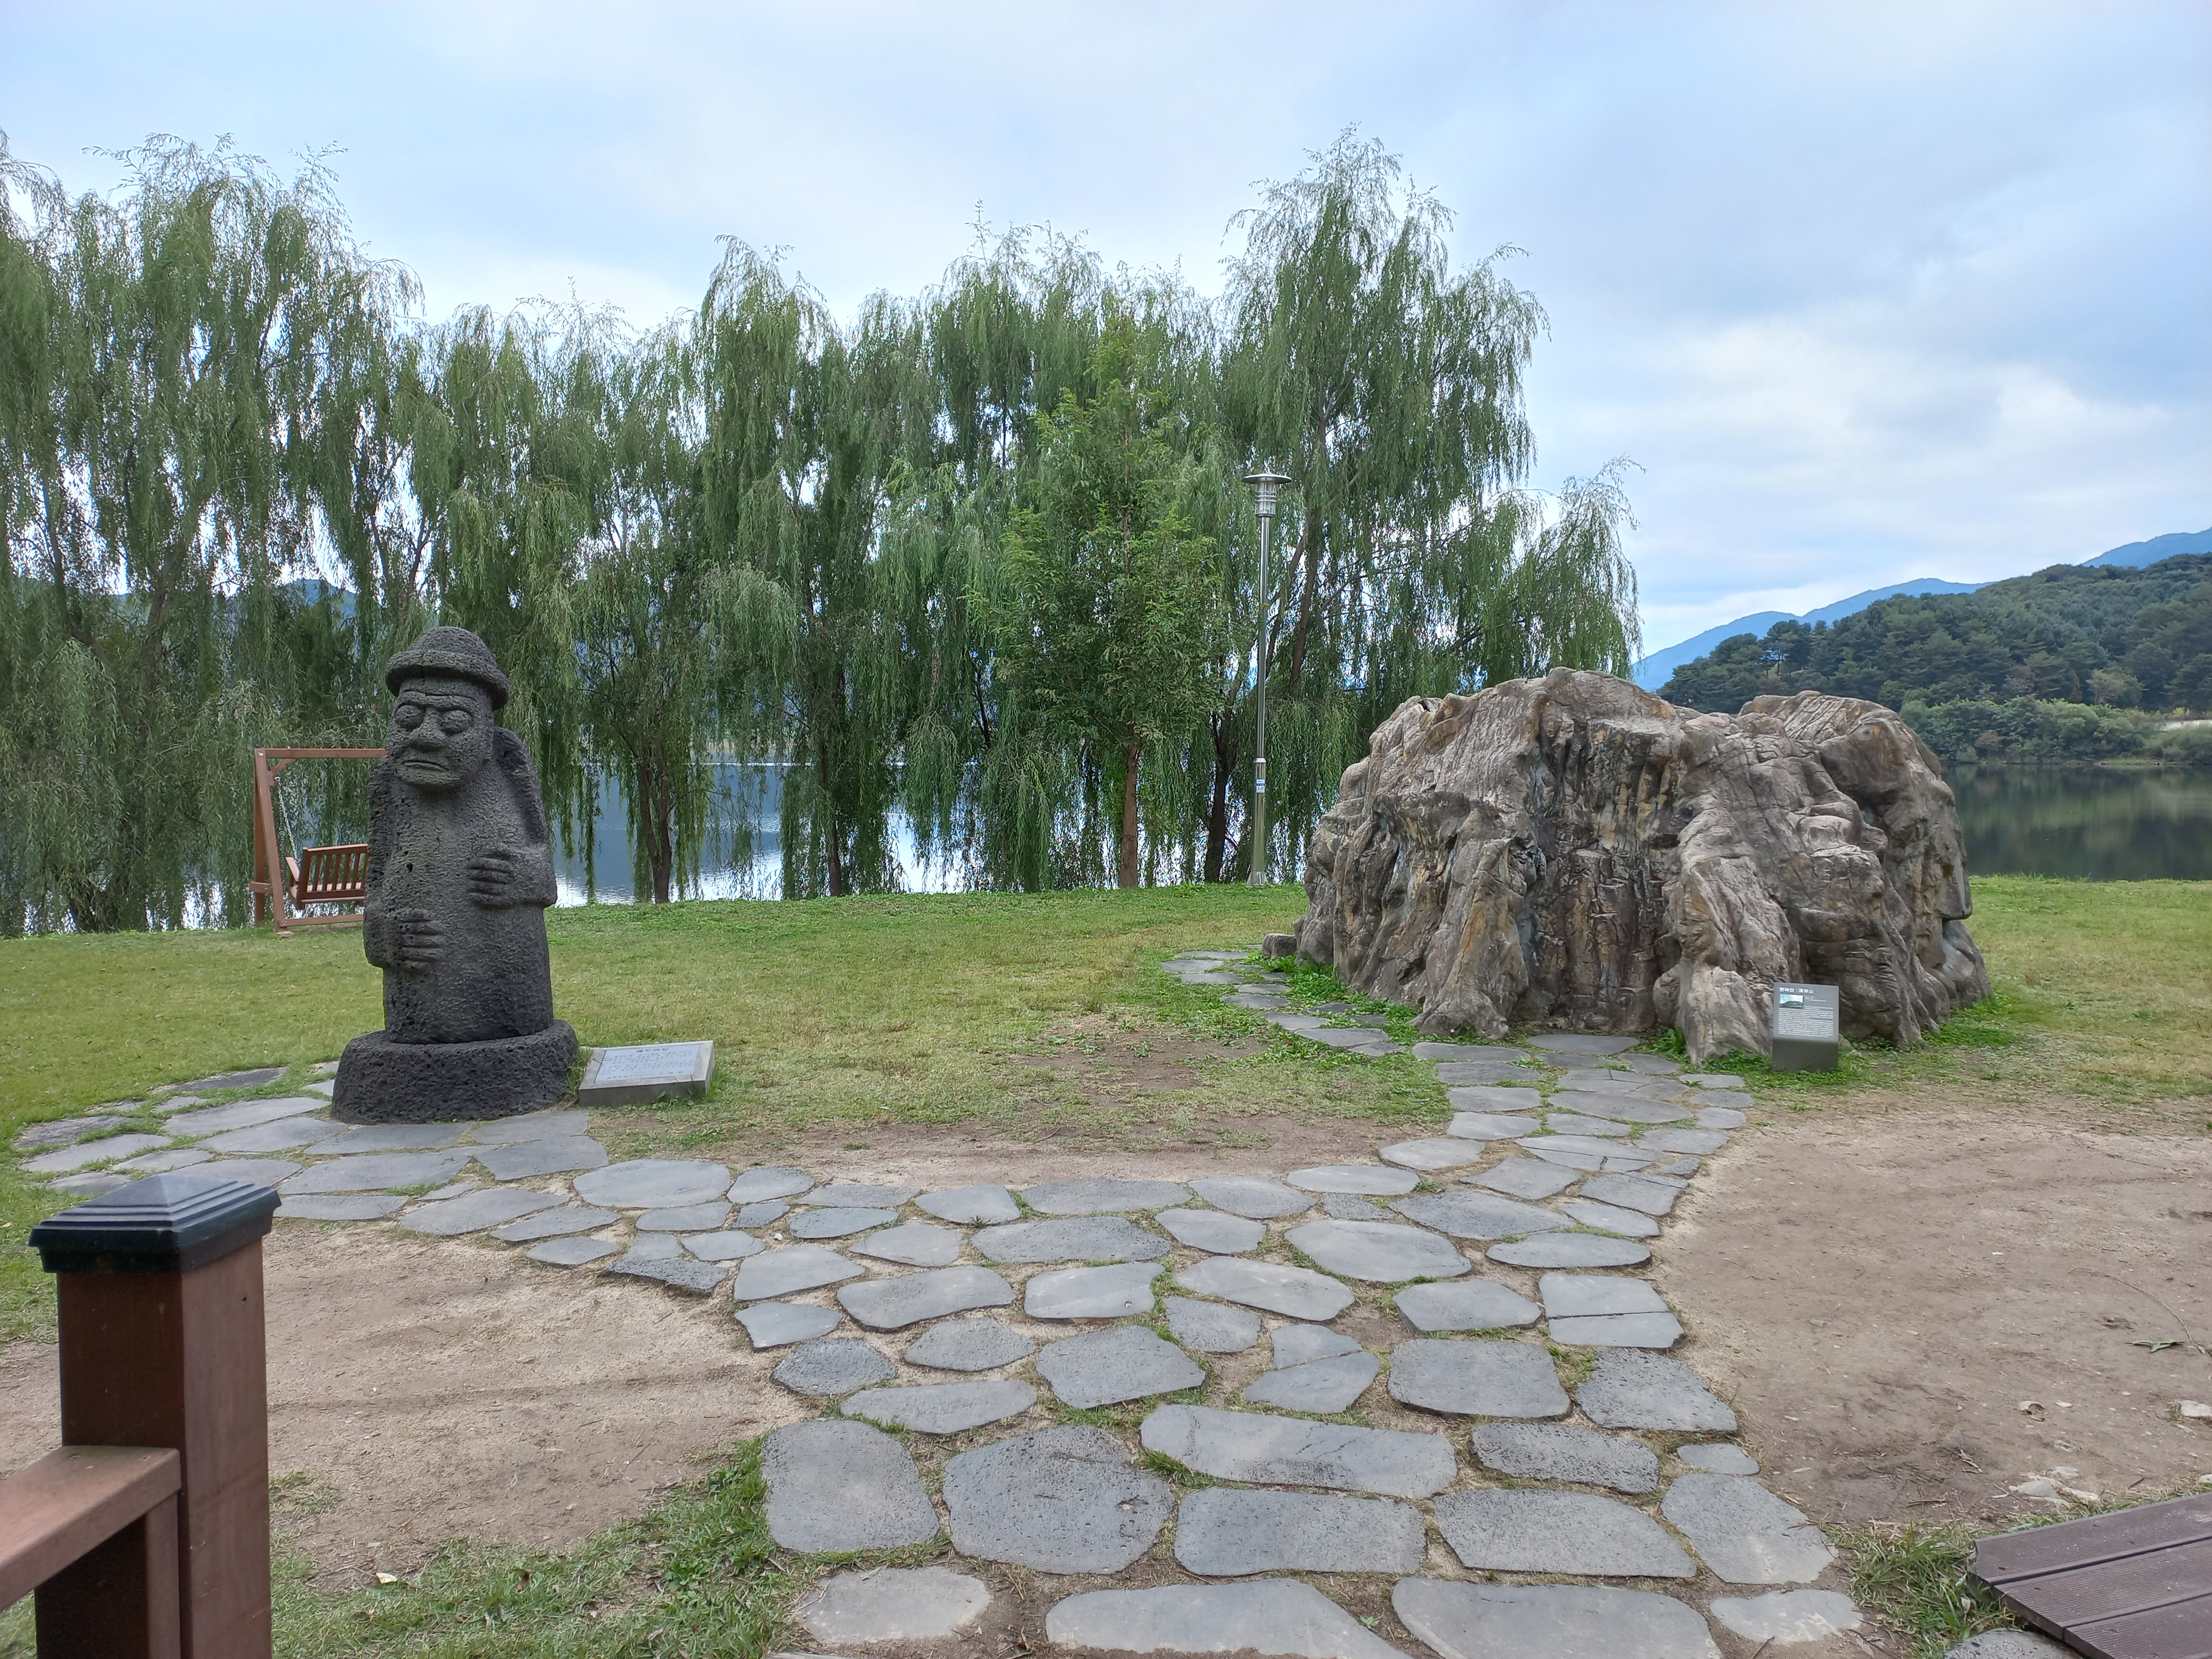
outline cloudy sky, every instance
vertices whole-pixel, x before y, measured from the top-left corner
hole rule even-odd
[[[915,290],[968,246],[972,224],[1049,223],[1133,265],[1171,264],[1216,290],[1231,215],[1351,123],[1384,140],[1455,213],[1462,258],[1515,244],[1514,274],[1552,317],[1529,389],[1541,487],[1629,456],[1649,647],[1754,609],[1799,610],[1911,575],[1994,579],[2212,519],[2212,4],[1960,3],[1261,5],[623,5],[119,6],[0,0],[0,124],[15,155],[53,167],[72,188],[112,183],[116,164],[95,154],[162,131],[282,159],[326,147],[361,234],[421,274],[431,313],[548,293],[619,305],[641,323],[696,302],[722,235],[777,247],[841,307],[875,288]]]

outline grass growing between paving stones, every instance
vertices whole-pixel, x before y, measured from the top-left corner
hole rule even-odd
[[[1961,1524],[1859,1527],[1831,1534],[1851,1562],[1854,1596],[1861,1607],[1906,1638],[1911,1659],[1938,1659],[1950,1648],[1982,1632],[2016,1625],[1992,1590],[1969,1581],[1976,1529]]]

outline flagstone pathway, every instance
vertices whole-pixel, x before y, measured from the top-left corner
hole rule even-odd
[[[1049,1607],[1045,1632],[1054,1644],[1182,1654],[1238,1647],[1319,1659],[1403,1653],[1331,1595],[1340,1575],[1390,1575],[1395,1618],[1433,1655],[1718,1659],[1711,1620],[1774,1651],[1857,1626],[1848,1596],[1812,1584],[1836,1559],[1808,1518],[1761,1483],[1729,1409],[1672,1350],[1686,1334],[1644,1269],[1682,1191],[1746,1115],[1738,1078],[1692,1074],[1613,1036],[1558,1033],[1517,1044],[1414,1044],[1448,1088],[1452,1115],[1437,1132],[1381,1146],[1373,1162],[1170,1181],[1087,1179],[926,1192],[905,1185],[819,1183],[805,1170],[665,1158],[611,1164],[581,1109],[479,1122],[350,1127],[328,1120],[326,1081],[263,1098],[282,1070],[216,1076],[23,1132],[16,1148],[60,1190],[90,1195],[149,1173],[189,1168],[275,1186],[283,1218],[392,1222],[421,1234],[489,1237],[558,1272],[591,1268],[727,1299],[754,1349],[789,1348],[772,1376],[823,1413],[767,1436],[768,1526],[780,1545],[805,1553],[901,1550],[948,1537],[961,1559],[1106,1581],[1146,1561],[1141,1585],[1078,1588]],[[817,1644],[866,1648],[952,1637],[989,1618],[990,1586],[945,1565],[838,1571],[818,1583],[797,1614]],[[1305,1039],[1358,1056],[1403,1051],[1345,1006],[1291,1012],[1278,975],[1231,951],[1184,953],[1165,968]]]

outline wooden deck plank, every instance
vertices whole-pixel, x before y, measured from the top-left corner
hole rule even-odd
[[[2038,1628],[2061,1638],[2090,1659],[2212,1659],[2212,1495],[2200,1495],[1977,1540],[1975,1574],[1997,1589],[2006,1604]]]
[[[2093,1659],[2212,1659],[2212,1591],[2192,1601],[2088,1626],[2067,1634],[2064,1638]]]
[[[2100,1516],[1981,1539],[1976,1544],[1976,1572],[1992,1585],[2002,1585],[2013,1580],[2142,1553],[2146,1551],[2212,1539],[2212,1495],[2198,1495]]]
[[[0,1606],[11,1604],[179,1489],[181,1461],[174,1449],[80,1445],[62,1448],[0,1481]]]
[[[2002,1592],[2033,1605],[2039,1615],[2068,1629],[2163,1607],[2212,1593],[2212,1540],[2014,1581],[1999,1587]]]

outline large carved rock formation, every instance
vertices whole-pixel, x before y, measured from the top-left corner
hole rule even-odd
[[[1777,979],[1838,985],[1844,1033],[1911,1043],[1952,1012],[1988,994],[1987,971],[1963,921],[1972,909],[1954,800],[1934,756],[1888,708],[1812,692],[1755,700],[1736,716],[1697,714],[1607,676],[1560,669],[1465,696],[1408,700],[1379,728],[1312,838],[1305,870],[1310,909],[1297,928],[1297,951],[1370,994],[1421,1006],[1423,1031],[1500,1036],[1516,1026],[1633,1033],[1673,1024],[1695,1060],[1734,1049],[1769,1052],[1771,989]]]

